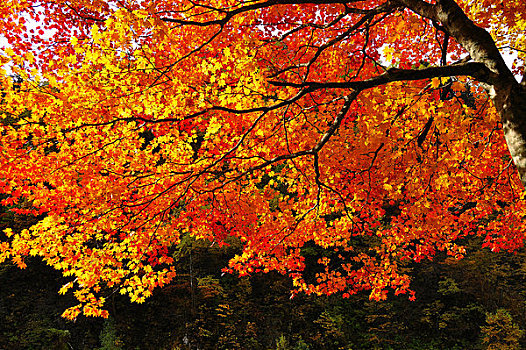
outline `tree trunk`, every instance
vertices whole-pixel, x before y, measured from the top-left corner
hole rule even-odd
[[[489,70],[491,74],[478,77],[480,81],[490,85],[490,94],[495,106],[501,117],[504,134],[512,159],[517,168],[522,183],[526,188],[526,85],[518,83],[512,73],[506,65],[502,56],[490,34],[470,20],[454,0],[439,0],[435,5],[419,0],[398,0],[405,6],[420,15],[442,24],[448,34],[456,40],[470,55],[472,60],[484,64]]]
[[[501,82],[497,82],[493,85],[492,92],[494,91],[491,96],[497,110],[500,114],[503,126],[504,135],[512,158],[514,163],[517,168],[522,184],[526,187],[526,86],[519,84],[515,81],[505,81]]]

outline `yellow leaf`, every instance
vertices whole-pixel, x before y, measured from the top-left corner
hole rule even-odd
[[[439,87],[440,83],[441,83],[440,78],[433,78],[431,82],[431,88],[435,89]]]

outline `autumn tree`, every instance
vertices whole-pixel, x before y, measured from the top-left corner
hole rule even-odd
[[[391,289],[395,294],[411,292],[405,264],[432,258],[439,250],[459,259],[465,254],[463,239],[478,234],[492,250],[512,250],[523,246],[525,207],[523,191],[526,180],[526,87],[515,79],[524,74],[526,9],[521,0],[501,2],[461,0],[313,1],[160,1],[62,1],[11,0],[0,4],[3,55],[0,191],[7,195],[2,204],[21,214],[37,215],[42,219],[28,230],[5,230],[0,249],[0,261],[9,259],[23,268],[25,256],[39,256],[71,279],[59,292],[72,290],[79,303],[63,314],[72,320],[79,314],[107,316],[103,303],[110,293],[128,294],[133,302],[141,302],[174,277],[172,250],[186,233],[222,246],[228,236],[243,241],[243,253],[233,258],[225,270],[243,275],[274,270],[291,277],[297,292],[349,295],[366,290],[372,299],[385,299]],[[306,266],[305,247],[315,247],[322,252],[315,261]],[[512,50],[513,69],[507,67],[501,52]],[[15,84],[8,75],[20,77]]]

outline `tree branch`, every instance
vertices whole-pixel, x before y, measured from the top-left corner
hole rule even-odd
[[[506,79],[511,79],[515,81],[514,76],[505,63],[491,35],[484,29],[476,25],[463,11],[454,0],[440,0],[434,5],[425,2],[421,0],[398,0],[396,1],[419,15],[440,23],[447,33],[449,33],[463,47],[467,50],[474,61],[483,63],[493,72],[498,74]]]
[[[185,25],[203,26],[217,25],[224,25],[228,22],[235,16],[242,13],[278,5],[289,4],[305,4],[309,3],[318,4],[337,4],[335,3],[346,4],[356,2],[360,2],[363,0],[339,0],[335,1],[327,0],[277,0],[271,0],[263,2],[247,5],[239,7],[230,11],[226,11],[219,9],[216,10],[225,14],[225,16],[221,19],[206,21],[202,22],[189,20],[164,17],[159,18],[163,21]]]
[[[410,81],[428,79],[437,77],[462,76],[471,76],[482,82],[490,83],[495,75],[483,63],[475,62],[469,62],[467,63],[453,64],[448,66],[432,67],[421,69],[402,69],[392,68],[380,75],[364,80],[359,81],[337,82],[322,82],[308,81],[300,83],[277,81],[269,81],[269,83],[275,86],[281,86],[301,88],[307,88],[314,90],[328,88],[332,88],[351,89],[359,91],[365,90],[392,82],[401,81]]]

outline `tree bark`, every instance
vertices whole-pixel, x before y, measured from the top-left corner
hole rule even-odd
[[[518,171],[522,183],[526,188],[526,85],[519,84],[507,66],[492,37],[488,32],[471,21],[454,0],[439,0],[435,5],[419,0],[398,0],[401,4],[419,15],[440,23],[450,36],[454,38],[470,55],[474,62],[482,63],[493,73],[484,81],[490,85],[490,96],[501,117],[504,135],[513,161]]]
[[[494,83],[492,98],[496,108],[500,115],[502,120],[504,135],[512,158],[514,163],[517,168],[522,184],[526,187],[526,87],[520,84],[506,81]]]

